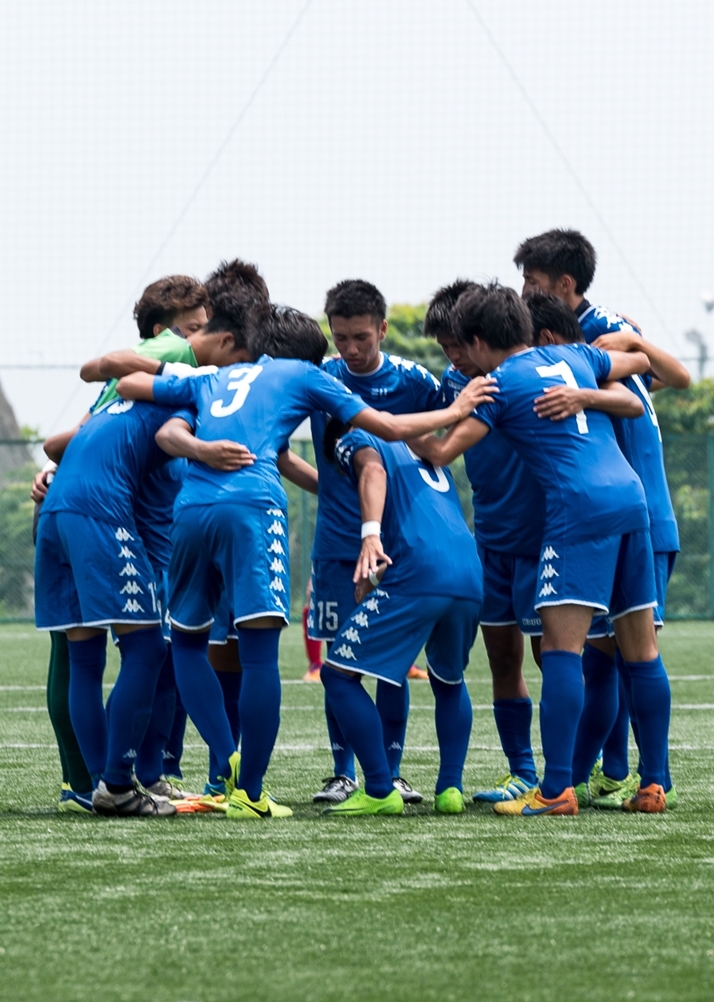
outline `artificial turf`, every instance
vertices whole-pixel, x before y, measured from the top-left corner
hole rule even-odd
[[[16,1002],[146,1002],[280,1002],[469,1000],[509,1002],[689,1001],[714,999],[714,798],[711,761],[714,748],[713,623],[672,623],[660,642],[673,682],[672,765],[680,806],[662,817],[585,812],[575,818],[504,819],[470,803],[464,816],[436,817],[430,812],[437,757],[429,683],[412,682],[412,710],[402,773],[426,794],[425,803],[396,818],[322,819],[310,796],[331,771],[322,715],[322,687],[297,682],[305,667],[299,627],[283,636],[281,658],[284,681],[282,726],[269,775],[270,788],[296,812],[288,821],[238,823],[217,815],[123,821],[58,815],[59,764],[43,699],[49,640],[23,625],[0,627],[0,999]],[[475,714],[465,791],[488,785],[504,770],[490,708],[488,674],[480,640],[468,674]],[[191,728],[185,760],[188,785],[198,789],[205,780],[205,751]],[[537,699],[537,670],[530,663],[526,674]]]

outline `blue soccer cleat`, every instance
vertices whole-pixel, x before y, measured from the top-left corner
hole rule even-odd
[[[473,800],[477,802],[495,803],[512,801],[525,794],[530,790],[536,788],[537,784],[532,784],[515,775],[509,773],[497,780],[493,790],[478,791],[473,794]]]

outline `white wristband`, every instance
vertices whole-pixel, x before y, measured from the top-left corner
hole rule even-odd
[[[58,467],[57,463],[51,460],[48,460],[43,467],[41,472],[46,473],[55,473]]]
[[[379,585],[380,581],[378,577],[376,572],[371,572],[368,579],[370,583],[373,587],[377,587]]]
[[[361,538],[363,539],[371,535],[381,535],[381,523],[375,520],[363,522],[361,528]]]

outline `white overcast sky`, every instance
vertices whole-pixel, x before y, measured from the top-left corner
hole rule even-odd
[[[420,302],[455,276],[494,277],[521,288],[511,257],[520,239],[557,225],[584,230],[597,248],[600,263],[590,297],[637,318],[650,338],[681,357],[694,353],[682,335],[693,326],[705,332],[714,351],[714,314],[705,314],[699,293],[714,286],[714,5],[706,0],[630,0],[292,0],[4,0],[0,8],[1,252],[2,305],[0,379],[20,421],[47,433],[73,423],[93,397],[72,370],[18,369],[11,366],[79,363],[103,350],[136,342],[131,307],[148,281],[177,271],[204,277],[220,259],[240,256],[259,263],[274,298],[318,315],[327,287],[345,277],[364,277],[379,285],[389,302]]]

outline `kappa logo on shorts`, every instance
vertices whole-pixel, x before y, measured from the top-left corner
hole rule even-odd
[[[129,540],[134,541],[134,537],[123,527],[118,527],[115,533],[115,538],[120,541],[125,541]]]
[[[369,628],[369,619],[367,615],[363,612],[359,611],[351,617],[351,620],[355,622],[359,626],[363,628]]]
[[[128,559],[135,558],[136,555],[125,545],[123,545],[118,553],[118,557],[121,558]]]
[[[555,550],[549,544],[544,550],[541,559],[549,561],[555,559],[559,559],[559,556]]]
[[[352,660],[356,661],[357,659],[351,647],[343,643],[340,647],[335,650],[335,655],[343,658],[347,660]]]
[[[267,510],[266,514],[273,516],[284,517],[284,513],[281,509],[277,508],[271,508]]]
[[[549,581],[543,586],[539,592],[538,597],[546,597],[558,594],[557,591]]]
[[[276,554],[285,555],[285,551],[281,542],[278,539],[274,539],[268,549],[267,553],[274,553]]]
[[[281,579],[274,577],[269,586],[271,590],[285,593],[285,587]]]
[[[119,573],[119,576],[129,576],[131,577],[140,576],[140,573],[130,561],[124,567]]]
[[[273,535],[284,536],[285,532],[282,524],[276,520],[274,520],[267,530],[268,533]]]
[[[269,568],[272,572],[284,574],[285,572],[285,567],[281,559],[275,557],[271,563]]]
[[[131,595],[142,594],[144,593],[142,588],[137,582],[133,581],[127,581],[118,594],[127,594]]]
[[[546,579],[550,579],[559,575],[552,565],[553,564],[548,563],[544,568],[540,576],[540,580]]]
[[[358,631],[352,627],[350,627],[344,631],[344,637],[348,640],[354,643],[361,643],[360,635]]]
[[[379,614],[379,602],[378,598],[374,596],[370,596],[364,603],[365,608],[372,612]]]
[[[275,604],[276,605],[280,608],[283,613],[285,612],[285,606],[281,599],[277,596],[273,596],[273,600]]]
[[[128,599],[123,608],[121,612],[127,612],[131,613],[144,612],[144,609],[136,599]]]

